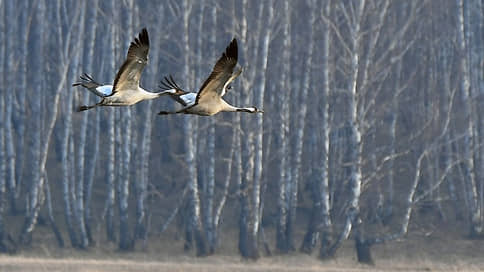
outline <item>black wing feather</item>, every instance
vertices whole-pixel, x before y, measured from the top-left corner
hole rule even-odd
[[[137,38],[132,41],[128,50],[127,57],[125,61],[119,70],[115,78],[113,85],[113,93],[116,92],[117,86],[120,79],[123,75],[128,69],[139,69],[140,71],[135,75],[135,79],[139,82],[139,78],[143,69],[146,64],[148,60],[149,44],[150,46],[148,33],[146,28],[143,28],[139,34]],[[137,61],[141,61],[141,64],[137,65]],[[133,65],[135,67],[129,67]]]
[[[197,104],[200,97],[203,94],[207,87],[213,80],[217,80],[218,77],[224,77],[219,79],[224,81],[221,86],[228,80],[233,72],[233,70],[237,63],[238,59],[238,46],[237,41],[235,37],[227,47],[225,51],[222,55],[218,60],[213,68],[212,72],[202,85],[197,95],[196,102]]]

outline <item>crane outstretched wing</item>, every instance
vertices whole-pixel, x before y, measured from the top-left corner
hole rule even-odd
[[[139,85],[141,74],[148,61],[149,43],[149,37],[146,28],[143,28],[141,32],[139,33],[138,38],[136,38],[132,41],[128,50],[127,57],[125,61],[121,67],[118,71],[114,81],[113,88],[113,94],[124,90],[131,89],[137,89]]]
[[[212,96],[223,96],[227,82],[230,83],[239,73],[233,77],[233,70],[237,63],[238,57],[238,48],[237,41],[235,37],[227,47],[225,51],[222,55],[218,60],[213,68],[212,72],[202,85],[197,95],[196,103],[206,97],[210,100]]]

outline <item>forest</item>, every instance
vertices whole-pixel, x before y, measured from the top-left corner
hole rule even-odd
[[[484,237],[484,121],[481,98],[484,93],[484,0],[345,0],[263,1],[241,0],[158,1],[114,0],[52,1],[0,0],[0,107],[0,253],[14,253],[40,242],[39,230],[49,229],[54,247],[83,249],[114,243],[120,251],[134,251],[175,229],[187,250],[197,256],[217,255],[227,239],[236,241],[237,252],[245,259],[302,252],[324,259],[332,258],[346,241],[352,240],[358,262],[373,264],[372,246],[404,239],[423,222],[434,222],[432,230],[441,228],[472,240]],[[222,113],[208,117],[191,115],[157,116],[158,111],[178,108],[172,99],[162,97],[126,107],[102,107],[76,113],[76,106],[97,103],[100,99],[82,87],[71,86],[85,72],[101,83],[111,84],[126,55],[129,44],[145,26],[150,34],[149,61],[141,77],[141,87],[157,92],[160,81],[169,74],[186,90],[196,92],[232,39],[238,39],[238,64],[244,69],[224,98],[233,105],[263,108],[264,114]]]

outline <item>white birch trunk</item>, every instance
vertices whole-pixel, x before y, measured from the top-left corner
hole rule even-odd
[[[452,51],[447,44],[444,44],[440,56],[442,62],[443,70],[442,68],[443,86],[444,90],[443,97],[444,102],[442,108],[442,112],[450,114],[451,109],[448,103],[445,102],[451,101],[451,71],[449,63],[453,58]],[[446,133],[444,137],[444,141],[445,143],[442,150],[442,157],[445,157],[444,164],[444,168],[451,164],[452,158],[452,141],[450,141],[450,133]],[[447,180],[448,189],[450,198],[454,207],[457,212],[457,217],[461,216],[461,212],[458,212],[461,207],[457,200],[457,195],[455,183],[453,177]]]
[[[146,237],[146,228],[145,224],[146,216],[146,211],[145,202],[147,191],[147,187],[149,179],[149,161],[151,150],[151,146],[152,120],[153,116],[152,111],[152,102],[151,100],[146,103],[147,108],[145,112],[144,125],[141,143],[141,175],[136,183],[137,190],[136,223],[136,238],[145,239]]]
[[[209,120],[209,129],[207,138],[208,158],[208,166],[207,164],[208,172],[207,187],[206,198],[207,202],[206,204],[207,208],[206,213],[206,224],[205,228],[207,241],[209,246],[209,252],[213,254],[216,246],[215,242],[215,230],[214,207],[215,176],[215,139],[216,135],[215,130],[215,125],[216,123],[214,117]],[[217,14],[217,9],[212,9],[211,15],[212,23],[212,33],[210,43],[212,44],[213,52],[218,52],[215,50],[216,46]],[[216,59],[217,55],[213,54],[213,59]],[[203,6],[205,4],[202,2]]]
[[[19,59],[19,69],[17,73],[17,87],[14,93],[18,102],[13,116],[13,120],[16,125],[16,166],[15,171],[16,187],[15,198],[18,198],[20,193],[24,175],[23,172],[25,163],[24,154],[24,149],[26,145],[25,140],[25,125],[26,107],[24,107],[26,99],[26,92],[23,90],[27,90],[27,60],[28,54],[20,54]],[[23,1],[18,8],[26,12],[20,12],[19,33],[20,31],[19,48],[20,52],[28,52],[28,39],[31,25],[30,21],[33,16],[29,16],[29,11],[31,8],[28,1]],[[16,214],[15,206],[11,206],[11,210],[13,214]]]
[[[360,113],[358,95],[358,81],[360,53],[360,37],[361,39],[360,25],[365,5],[365,0],[360,0],[355,8],[354,16],[348,24],[350,24],[350,32],[351,46],[350,59],[351,57],[350,67],[348,93],[350,97],[348,106],[349,110],[349,119],[351,133],[349,145],[348,149],[350,150],[349,158],[351,163],[350,170],[350,180],[349,185],[351,190],[349,203],[347,211],[347,218],[340,234],[337,240],[330,250],[330,255],[332,255],[344,240],[348,239],[350,233],[353,225],[353,221],[358,218],[359,210],[359,198],[361,193],[361,189],[362,173],[361,175],[362,151],[361,132],[359,114]],[[349,14],[349,7],[341,3],[342,9]]]
[[[122,250],[127,250],[131,249],[133,245],[130,236],[129,232],[128,209],[129,186],[130,176],[130,166],[131,154],[130,150],[131,146],[131,111],[128,107],[123,113],[122,119],[123,121],[123,140],[122,144],[123,148],[122,159],[123,157],[122,164],[123,170],[120,178],[119,185],[119,205],[120,227],[120,231],[119,248]]]
[[[462,78],[461,81],[461,88],[463,99],[465,102],[465,111],[467,122],[467,133],[464,146],[464,157],[466,158],[465,167],[465,180],[467,196],[469,202],[470,231],[470,236],[476,236],[482,234],[482,228],[481,207],[479,206],[475,176],[475,167],[474,156],[472,153],[474,146],[475,123],[473,111],[473,101],[470,86],[470,73],[468,67],[468,46],[466,43],[465,33],[466,33],[464,18],[464,0],[456,0],[457,5],[458,28],[457,35],[459,48],[461,56],[460,69]]]
[[[106,191],[107,191],[105,211],[106,221],[106,233],[109,241],[115,241],[114,224],[114,218],[115,190],[115,164],[116,160],[115,158],[116,154],[115,149],[116,140],[115,127],[115,122],[116,108],[108,108],[108,123],[107,164],[106,171],[107,169],[106,177],[107,186]],[[114,74],[116,70],[116,63],[115,44],[118,38],[113,24],[109,29],[111,39],[110,40],[110,50],[112,53],[109,68],[110,74]],[[111,7],[115,8],[115,1],[111,1]]]
[[[71,59],[79,59],[79,47],[74,47],[72,52],[66,49],[63,58],[63,63],[60,70],[60,75],[57,87],[55,91],[53,100],[51,101],[52,109],[50,113],[51,117],[46,126],[44,137],[40,135],[38,139],[35,139],[33,145],[37,151],[33,151],[33,159],[37,158],[39,159],[35,164],[33,168],[34,174],[33,182],[30,193],[30,199],[29,218],[24,227],[21,235],[21,239],[23,242],[32,231],[37,221],[37,217],[41,206],[43,203],[43,191],[46,162],[52,133],[57,119],[58,107],[61,93],[66,83],[67,75]],[[42,96],[42,79],[39,79],[38,88],[40,88],[37,93],[40,95],[38,102],[34,103],[35,107],[39,107],[38,114],[40,116]],[[45,5],[43,2],[39,2],[39,9],[38,18],[45,19]],[[71,33],[67,33],[64,46],[69,45],[70,43]],[[39,35],[45,37],[46,33],[44,31],[43,27],[39,27]],[[75,22],[78,18],[79,10],[75,8],[76,12],[73,18]],[[36,126],[40,133],[41,128]],[[42,145],[40,142],[42,138],[43,140]]]
[[[394,185],[394,160],[390,160],[388,166],[389,170],[387,178],[385,203],[384,204],[384,216],[383,220],[385,222],[391,218],[393,214]],[[396,94],[392,101],[392,109],[390,120],[390,139],[389,154],[396,154],[397,123],[399,112],[399,103],[398,98],[399,98]],[[397,65],[396,74],[395,86],[395,90],[400,90],[400,85],[402,63],[400,61]]]
[[[240,119],[238,124],[236,119],[235,121],[233,124],[234,126],[232,130],[232,139],[230,153],[226,162],[226,176],[223,187],[223,192],[220,200],[216,208],[213,221],[214,229],[214,236],[213,240],[214,245],[217,245],[218,231],[219,223],[220,225],[221,215],[227,199],[232,173],[233,162],[235,153],[237,149],[237,138],[238,140],[237,126],[240,125]],[[236,115],[239,116],[241,115]]]
[[[241,151],[242,173],[240,187],[240,196],[241,212],[239,220],[239,251],[244,258],[248,258],[257,259],[259,256],[257,244],[257,240],[253,233],[255,223],[254,220],[258,215],[258,208],[253,207],[253,203],[252,199],[255,194],[251,193],[255,190],[255,186],[250,183],[254,182],[254,135],[253,128],[249,126],[249,122],[246,118],[241,118],[241,129],[246,131],[240,139],[241,143]],[[242,21],[241,40],[249,42],[247,15],[248,5],[248,1],[242,0]],[[247,45],[243,47],[245,57],[248,56],[255,62],[258,58],[259,52],[259,39],[255,39],[252,46]],[[263,19],[264,3],[259,1],[258,13],[256,23],[256,27],[250,29],[255,33],[255,37],[262,37],[261,27]],[[254,68],[249,70],[246,77],[242,78],[242,85],[244,90],[248,90],[252,88],[256,73],[259,70]],[[245,95],[242,91],[242,104],[246,105],[250,103],[252,96],[252,91]],[[250,48],[254,51],[249,51]]]
[[[6,243],[5,245],[6,231],[4,213],[5,206],[6,190],[6,165],[2,162],[6,161],[5,144],[5,133],[6,131],[5,126],[6,116],[4,114],[0,114],[0,252],[9,252]],[[3,113],[5,112],[5,107],[4,103],[6,94],[0,94],[0,112]],[[5,83],[5,79],[3,77],[4,73],[3,69],[3,65],[4,64],[0,63],[0,80]],[[5,46],[0,44],[0,56],[4,55],[5,51]],[[4,38],[2,33],[0,33],[0,39]],[[0,15],[2,10],[0,5]],[[1,87],[4,88],[4,86]]]
[[[93,237],[91,228],[93,219],[91,209],[92,189],[95,176],[95,171],[98,160],[99,154],[100,127],[101,115],[101,111],[96,111],[95,115],[95,119],[93,121],[93,127],[90,127],[95,130],[91,133],[91,137],[93,142],[93,148],[91,152],[92,154],[89,161],[86,165],[87,169],[85,181],[85,215],[86,230],[88,237],[90,245],[94,245],[95,242]]]
[[[292,172],[291,181],[289,189],[290,199],[289,198],[288,233],[288,246],[290,250],[295,250],[293,233],[294,231],[296,219],[296,211],[298,199],[298,191],[302,161],[302,156],[306,121],[307,105],[307,99],[309,87],[311,80],[312,62],[314,46],[313,32],[311,27],[315,22],[315,15],[316,9],[312,8],[309,17],[309,28],[308,45],[307,54],[304,66],[306,70],[304,72],[302,89],[300,95],[297,117],[298,120],[296,134],[294,168]],[[308,4],[312,7],[316,5],[316,1],[313,0],[309,0]]]
[[[317,186],[314,186],[317,192],[313,192],[314,197],[313,202],[313,206],[314,222],[309,222],[308,231],[304,239],[301,249],[307,253],[311,253],[316,244],[319,233],[321,229],[321,239],[320,258],[324,258],[328,256],[328,251],[330,246],[331,240],[332,224],[330,214],[329,167],[329,156],[330,126],[329,122],[330,74],[329,58],[330,54],[329,50],[330,42],[330,28],[326,25],[324,30],[323,43],[323,79],[322,102],[321,131],[322,153],[320,165],[321,173],[320,181],[316,180]],[[330,17],[331,3],[329,0],[323,7],[323,13],[325,17]]]
[[[141,167],[139,180],[135,183],[137,188],[136,209],[136,226],[135,237],[141,239],[146,240],[147,237],[146,214],[145,200],[146,201],[148,183],[150,178],[149,174],[149,170],[151,150],[151,142],[153,122],[152,100],[146,101],[145,115],[143,125],[143,130],[141,142],[141,160],[140,167]],[[159,58],[159,51],[154,49],[151,53],[150,64],[147,68],[151,77],[151,81],[154,81],[158,74]],[[156,37],[152,41],[160,44],[162,32],[159,28],[156,33]],[[164,14],[164,7],[161,4],[158,11],[159,14]],[[158,22],[160,24],[164,22],[164,21],[161,17]]]
[[[332,225],[330,212],[331,208],[330,203],[329,172],[329,160],[330,152],[329,148],[331,127],[330,128],[329,110],[330,88],[330,64],[329,60],[330,56],[330,45],[331,41],[330,28],[326,26],[323,43],[323,63],[324,67],[323,74],[323,113],[321,123],[323,147],[321,161],[322,174],[321,179],[321,197],[322,229],[320,256],[325,255],[331,239]],[[331,13],[331,3],[329,0],[324,7],[324,13],[329,17]]]
[[[80,147],[78,150],[77,167],[77,171],[73,168],[73,173],[77,173],[76,189],[76,200],[75,204],[76,218],[78,224],[79,234],[79,248],[87,248],[89,243],[85,226],[84,209],[84,150],[86,134],[87,121],[85,113],[81,126],[80,137],[80,143],[76,146]],[[82,49],[83,44],[86,2],[79,7],[77,7],[80,11],[80,15],[77,32],[78,34],[77,47]],[[79,60],[83,54],[79,54],[79,57],[75,58],[72,64],[74,68],[69,82],[74,82],[78,73]],[[72,115],[72,104],[70,103],[67,111],[68,115]],[[72,96],[72,86],[71,89],[69,96]],[[71,178],[75,181],[75,174]],[[69,116],[69,123],[71,123],[71,117]],[[74,141],[74,137],[72,137],[70,141]],[[72,129],[72,125],[68,126]],[[74,156],[73,152],[70,156]]]
[[[197,256],[202,256],[206,254],[205,242],[203,236],[202,229],[200,205],[200,201],[198,189],[197,168],[195,157],[195,147],[193,138],[195,133],[193,126],[194,117],[189,115],[184,115],[184,122],[185,148],[185,162],[188,169],[189,187],[189,195],[190,223],[195,236],[195,241],[197,249]],[[189,70],[190,62],[189,54],[190,56],[189,35],[189,22],[192,6],[187,0],[183,0],[182,4],[183,14],[183,23],[184,33],[182,38],[182,42],[185,54],[184,77],[186,79],[185,86],[189,87],[193,84],[189,84],[190,74]]]
[[[81,243],[85,243],[86,246],[94,242],[91,233],[90,224],[91,226],[91,206],[90,204],[94,173],[99,147],[99,129],[100,111],[88,112],[82,115],[79,136],[77,168],[78,180],[78,195],[78,203],[79,209],[83,211],[81,220],[83,221],[81,228]],[[85,22],[86,32],[84,56],[83,62],[85,69],[93,72],[94,50],[98,18],[97,16],[98,6],[98,0],[93,0],[86,3],[85,7],[87,15],[85,20],[80,19]],[[85,149],[90,150],[86,146],[86,139],[88,132],[88,127],[94,127],[94,131],[91,135],[90,145],[92,145],[92,157],[85,162],[89,153],[85,153]],[[83,106],[88,104],[89,99],[88,91],[80,93]],[[91,126],[88,122],[88,116],[91,116]],[[96,116],[93,123],[92,115]],[[101,67],[103,66],[104,62],[102,62]],[[85,232],[85,237],[83,237]]]
[[[253,197],[253,205],[254,225],[252,230],[254,237],[256,237],[259,229],[260,217],[259,218],[260,199],[261,195],[260,194],[261,183],[263,152],[263,115],[258,114],[256,117],[257,124],[256,125],[255,145],[254,172]],[[261,56],[262,63],[260,70],[265,71],[267,70],[271,37],[271,28],[273,24],[274,14],[273,1],[271,0],[266,3],[267,9],[267,23],[264,34]],[[257,88],[258,92],[254,100],[255,104],[262,108],[264,107],[264,100],[267,75],[265,73],[260,80]]]
[[[361,132],[359,116],[360,110],[359,111],[358,88],[357,84],[358,80],[360,51],[360,46],[359,42],[361,37],[360,28],[360,23],[365,5],[366,1],[365,0],[361,0],[357,8],[354,25],[351,30],[352,51],[351,62],[350,82],[349,91],[351,97],[349,106],[350,112],[351,135],[350,140],[350,157],[352,165],[350,172],[350,181],[351,191],[350,208],[359,211],[359,199],[361,192],[361,179],[362,147]]]
[[[50,189],[49,181],[46,175],[45,178],[45,189],[47,212],[48,222],[52,229],[56,238],[59,247],[62,248],[64,247],[64,241],[62,237],[61,233],[56,223],[54,218],[54,214],[52,206],[52,199]]]
[[[37,77],[33,83],[36,87],[34,91],[33,103],[31,105],[31,110],[34,117],[32,121],[32,133],[30,137],[30,162],[31,181],[29,185],[28,204],[26,211],[26,216],[20,239],[20,243],[29,243],[30,241],[31,233],[37,221],[39,201],[39,188],[42,184],[40,166],[42,141],[41,126],[42,121],[41,106],[41,99],[43,92],[41,77]],[[29,66],[41,74],[42,69],[43,55],[43,37],[45,37],[45,30],[43,24],[39,24],[33,29],[32,39],[36,41],[34,53],[37,61]],[[45,2],[39,1],[35,7],[36,13],[35,21],[38,23],[41,19],[45,17]]]
[[[62,187],[64,206],[64,215],[68,232],[72,247],[78,247],[78,240],[74,228],[72,212],[71,205],[71,183],[70,181],[72,178],[70,171],[69,158],[69,143],[71,139],[70,134],[70,129],[71,124],[69,116],[66,116],[64,123],[63,140],[61,143],[61,147],[62,153],[61,152],[62,166]],[[73,97],[69,94],[67,94],[68,98],[66,100],[70,107],[72,100],[68,97]]]
[[[129,231],[128,210],[129,187],[130,181],[130,167],[131,157],[132,135],[132,115],[131,113],[134,108],[130,107],[123,108],[121,116],[122,124],[123,129],[121,133],[122,141],[120,145],[122,149],[122,174],[119,181],[118,188],[119,198],[118,202],[119,206],[119,217],[120,221],[119,240],[119,250],[131,250],[134,245]],[[133,22],[131,14],[128,16],[127,27],[128,38],[133,36]],[[134,10],[134,1],[132,0],[126,2],[126,9],[132,11]]]
[[[286,190],[288,159],[290,158],[288,152],[288,139],[289,133],[288,129],[289,123],[289,101],[287,91],[281,91],[277,97],[279,105],[279,125],[278,132],[276,135],[276,140],[278,145],[280,157],[279,167],[278,188],[277,216],[276,231],[276,246],[279,251],[286,252],[288,248],[286,236],[287,218],[287,209]],[[283,48],[282,59],[284,64],[281,76],[281,90],[291,90],[291,84],[290,56],[291,46],[291,31],[290,27],[291,21],[291,16],[290,1],[286,0],[284,3],[284,17],[285,17],[283,29]]]
[[[16,190],[17,192],[16,183],[16,154],[14,138],[14,134],[12,126],[12,110],[15,99],[14,96],[14,91],[5,91],[4,103],[5,107],[4,114],[5,121],[4,128],[5,150],[6,154],[5,162],[6,172],[6,185],[8,189],[8,195],[10,210],[15,214],[16,208]],[[18,72],[18,70],[15,66],[14,39],[4,38],[5,43],[2,47],[5,53],[0,54],[5,56],[4,60],[5,62],[5,69],[7,75],[2,82],[5,84],[3,89],[5,90],[15,85],[12,74]],[[17,26],[16,22],[13,22],[8,19],[10,15],[16,14],[17,11],[13,1],[6,1],[4,6],[5,16],[4,26],[6,27],[5,33],[6,37],[14,37],[17,30]]]

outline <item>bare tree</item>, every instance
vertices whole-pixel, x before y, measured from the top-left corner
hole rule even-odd
[[[10,118],[8,115],[4,116],[3,113],[0,117],[0,163],[0,182],[0,252],[8,252],[8,247],[5,242],[5,239],[7,235],[5,227],[5,219],[4,215],[6,192],[5,193],[6,184],[6,168],[3,162],[6,161],[5,142],[6,144],[5,135],[7,131],[5,128],[6,118]],[[2,113],[5,112],[5,96],[8,96],[8,94],[2,94],[0,97],[0,110]],[[5,82],[3,77],[4,73],[3,66],[4,65],[0,64],[0,79]],[[0,55],[4,56],[5,52],[5,45],[0,45]],[[0,15],[3,10],[6,7],[0,7]],[[0,38],[4,38],[2,33],[0,33]],[[4,86],[1,87],[4,88]]]
[[[457,10],[458,28],[457,33],[459,52],[462,57],[460,58],[461,86],[462,95],[465,102],[465,112],[467,124],[467,133],[464,146],[464,156],[466,160],[464,164],[465,177],[466,191],[469,205],[470,229],[470,235],[474,237],[482,234],[483,230],[481,212],[481,208],[478,201],[478,195],[476,181],[476,172],[475,158],[472,151],[474,147],[477,122],[473,106],[471,88],[468,54],[468,45],[465,37],[466,33],[464,18],[464,1],[460,0],[456,0]]]
[[[27,54],[20,54],[18,64],[18,73],[16,73],[17,89],[14,91],[16,102],[12,117],[16,134],[16,144],[15,148],[16,160],[15,166],[16,191],[14,195],[15,199],[18,199],[22,188],[23,181],[23,177],[26,177],[26,173],[23,173],[25,164],[24,155],[26,142],[25,129],[27,121],[26,120],[26,107],[22,106],[26,104],[26,92],[23,90],[27,90],[27,62],[28,58]],[[19,28],[18,34],[19,46],[21,52],[27,52],[28,39],[34,16],[30,16],[31,12],[35,7],[27,1],[24,1],[17,6],[25,12],[20,12],[18,24]],[[11,214],[15,214],[18,212],[16,204],[14,204],[9,206]],[[11,202],[15,202],[15,200],[11,200]]]
[[[17,187],[16,172],[16,159],[17,155],[15,150],[14,133],[12,124],[13,114],[13,109],[15,98],[14,90],[10,91],[6,91],[4,100],[5,112],[4,110],[5,116],[4,132],[6,159],[6,186],[8,189],[8,194],[9,204],[11,211],[15,212],[16,210]],[[5,55],[4,62],[4,71],[8,71],[8,75],[14,73],[18,70],[15,66],[14,56],[14,39],[6,38],[4,48],[5,53],[0,55]],[[15,6],[12,1],[6,1],[4,7],[3,6],[5,20],[3,25],[6,27],[5,36],[8,37],[13,37],[17,29],[17,24],[7,19],[10,15],[18,13]],[[7,76],[4,80],[5,84],[4,90],[8,86],[14,86],[14,76]]]
[[[130,177],[131,154],[132,128],[132,112],[131,107],[127,107],[122,111],[120,120],[123,128],[121,135],[122,141],[120,145],[121,150],[122,166],[119,168],[121,171],[120,179],[118,181],[118,196],[119,218],[120,219],[119,226],[120,227],[119,234],[119,250],[129,250],[133,249],[134,241],[129,232],[128,209],[129,202],[128,204]],[[128,37],[133,37],[132,16],[128,16],[127,27],[127,31]],[[134,1],[130,0],[125,3],[127,5],[125,8],[134,12]],[[132,13],[134,17],[136,14]]]
[[[329,109],[330,87],[330,72],[331,70],[329,58],[330,54],[330,37],[331,30],[326,22],[324,30],[323,43],[323,78],[322,95],[317,106],[321,106],[320,111],[321,121],[320,136],[322,144],[321,156],[321,160],[319,165],[320,171],[318,172],[321,176],[317,178],[311,184],[313,204],[311,215],[307,230],[300,250],[310,254],[316,245],[321,230],[321,242],[320,257],[324,258],[328,256],[328,250],[331,244],[332,225],[330,213],[329,168],[329,158],[330,154],[329,147],[330,136]],[[329,18],[331,9],[331,2],[329,1],[324,5],[322,13],[324,18]]]
[[[290,158],[289,153],[288,140],[289,130],[288,132],[289,124],[289,98],[288,90],[291,86],[290,69],[291,65],[284,65],[281,75],[281,88],[283,91],[277,96],[279,109],[279,131],[276,135],[275,139],[279,149],[280,155],[279,169],[278,186],[278,197],[277,208],[278,210],[276,228],[276,246],[279,251],[284,252],[288,252],[287,229],[287,209],[288,207],[286,197],[287,193],[286,185],[289,179],[287,168],[289,165],[288,158]],[[290,26],[291,22],[291,14],[290,1],[284,1],[284,17],[285,17],[283,29],[283,63],[290,64],[291,39],[292,39]]]
[[[41,124],[42,118],[41,109],[42,81],[37,77],[35,95],[32,105],[32,110],[37,120],[34,121],[31,128],[33,132],[30,138],[30,142],[31,158],[30,162],[31,178],[31,183],[29,187],[29,203],[26,211],[26,215],[20,241],[24,243],[28,243],[32,240],[30,235],[33,228],[36,223],[38,210],[40,205],[39,194],[39,187],[42,186],[40,169],[42,130]],[[40,23],[40,18],[45,17],[45,4],[43,1],[39,1],[35,9],[37,11],[37,15],[35,19],[37,23],[33,31],[33,39],[37,42],[34,53],[37,57],[37,62],[30,66],[39,72],[42,71],[43,51],[42,42],[45,35],[45,29],[44,25]]]
[[[97,152],[99,144],[99,111],[95,113],[90,112],[82,115],[79,136],[77,164],[77,179],[78,207],[80,212],[83,211],[83,213],[78,215],[80,217],[81,243],[87,246],[94,243],[91,232],[91,207],[90,203],[94,176],[95,162],[97,159]],[[87,71],[93,71],[94,50],[94,46],[96,38],[98,6],[98,1],[94,0],[91,2],[85,2],[89,4],[90,8],[85,7],[87,14],[84,21],[86,32],[83,62],[84,66]],[[93,122],[95,132],[92,138],[95,141],[92,159],[85,159],[89,154],[85,151],[88,149],[86,145],[89,124],[87,116],[96,114],[95,121]],[[88,96],[87,92],[82,91],[81,98],[83,106],[88,104]]]
[[[185,152],[186,152],[185,161],[188,172],[189,196],[188,194],[189,208],[189,228],[194,235],[196,244],[197,256],[202,256],[207,254],[206,246],[206,242],[203,234],[201,218],[200,201],[198,188],[197,167],[195,157],[195,150],[194,139],[195,131],[193,127],[194,117],[187,115],[184,118]],[[183,48],[185,52],[185,63],[183,72],[185,80],[185,86],[191,86],[189,80],[190,76],[189,67],[190,63],[189,54],[190,50],[189,41],[189,31],[188,33],[189,22],[192,6],[187,0],[182,1],[183,17],[183,27],[184,33],[182,37],[183,43]]]
[[[106,233],[108,240],[113,242],[115,241],[114,220],[115,189],[115,179],[116,175],[115,168],[116,157],[115,146],[116,139],[115,128],[115,119],[116,109],[110,108],[108,111],[107,123],[108,123],[107,155],[106,178],[106,197],[105,210],[104,214],[106,223]],[[114,25],[113,23],[109,29],[110,39],[111,60],[109,64],[109,75],[112,77],[116,70],[116,52],[115,48],[118,41],[118,36]],[[114,13],[115,10],[115,1],[111,1],[111,6]]]

